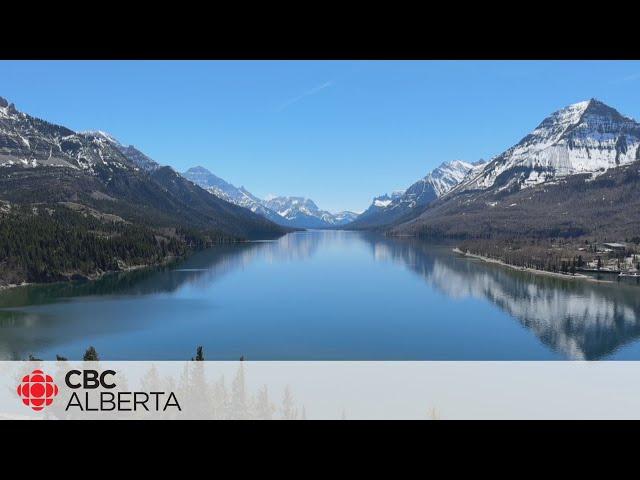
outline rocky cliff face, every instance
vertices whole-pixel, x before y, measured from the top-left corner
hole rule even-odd
[[[518,237],[536,238],[589,236],[619,238],[636,235],[640,224],[640,191],[639,187],[640,124],[594,99],[568,106],[550,115],[533,131],[512,147],[496,157],[477,172],[473,172],[457,186],[429,206],[418,218],[402,220],[392,230],[399,234],[415,234],[433,237],[473,238]]]
[[[482,171],[459,186],[455,191],[482,190],[492,188],[513,190],[555,181],[571,175],[587,173],[595,177],[601,174],[610,168],[627,164],[640,159],[640,124],[632,119],[622,115],[614,109],[595,99],[573,104],[554,113],[542,121],[538,127],[515,145],[492,160]]]

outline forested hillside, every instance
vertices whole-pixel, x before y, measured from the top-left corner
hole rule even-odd
[[[191,249],[201,248],[215,243],[236,241],[238,239],[219,232],[194,231],[182,228],[153,229],[112,218],[97,218],[87,211],[75,211],[70,207],[60,205],[54,208],[46,206],[14,208],[0,215],[0,285],[67,280],[79,278],[94,278],[106,272],[159,263],[185,254]]]

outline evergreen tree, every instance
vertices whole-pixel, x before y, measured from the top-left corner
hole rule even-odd
[[[193,356],[191,360],[194,361],[204,361],[205,359],[203,350],[203,346],[198,346],[197,349],[195,359]]]
[[[96,349],[92,346],[90,346],[86,351],[83,357],[84,362],[85,361],[99,361],[99,358]]]

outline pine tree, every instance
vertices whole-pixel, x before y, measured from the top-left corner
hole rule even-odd
[[[191,359],[193,361],[204,361],[205,359],[203,351],[203,346],[198,346],[197,348],[196,357]]]
[[[84,362],[85,361],[99,361],[99,358],[96,349],[92,346],[90,346],[86,351],[83,357]]]

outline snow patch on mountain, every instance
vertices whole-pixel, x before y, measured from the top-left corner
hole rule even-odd
[[[481,171],[461,184],[456,191],[496,188],[500,190],[516,188],[524,188],[560,179],[570,175],[581,174],[590,174],[594,177],[601,175],[608,169],[633,162],[639,158],[640,136],[640,124],[631,118],[622,115],[614,109],[595,99],[571,105],[555,112],[548,117],[518,143],[495,158]]]
[[[354,220],[358,215],[353,212],[345,211],[334,214],[328,211],[320,210],[312,200],[302,197],[289,197],[270,195],[264,200],[259,198],[252,194],[243,187],[238,188],[215,175],[203,167],[192,167],[181,175],[220,198],[250,210],[284,226],[303,228],[328,228],[345,224]]]
[[[355,222],[354,227],[362,225],[369,227],[389,224],[403,217],[408,216],[439,198],[445,195],[461,182],[484,167],[485,163],[482,161],[471,163],[460,160],[454,160],[448,162],[444,162],[424,177],[413,184],[406,190],[383,195],[375,198],[370,206]]]
[[[121,149],[121,145],[115,138],[103,131],[75,132],[65,127],[42,120],[19,111],[4,98],[0,98],[0,166],[20,166],[24,168],[51,167],[65,167],[81,170],[89,174],[96,174],[98,170],[135,169],[136,165]]]
[[[305,228],[326,228],[340,226],[351,222],[359,215],[355,212],[343,211],[335,214],[329,211],[321,210],[310,198],[290,196],[292,197],[279,196],[264,201],[265,206],[275,211],[282,217],[287,219],[294,226]]]
[[[374,206],[382,208],[386,208],[388,206],[392,203],[392,200],[388,198],[389,199],[382,200],[378,198],[375,198],[373,204]]]

